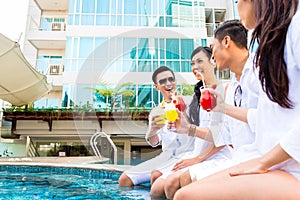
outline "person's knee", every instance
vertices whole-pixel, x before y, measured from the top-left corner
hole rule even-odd
[[[151,197],[159,197],[164,196],[164,187],[165,181],[162,179],[157,179],[159,180],[155,181],[151,187],[150,193]]]
[[[179,185],[179,178],[176,176],[168,176],[165,182],[165,190],[168,191],[174,188],[178,185]]]
[[[180,177],[180,186],[182,187],[187,185],[191,183],[192,182],[191,177],[189,171],[187,171],[183,173]]]
[[[153,170],[151,173],[151,181],[150,179],[151,186],[157,178],[158,178],[163,174],[161,172],[157,170]]]
[[[118,180],[119,185],[122,186],[132,187],[134,185],[130,178],[126,175],[127,174],[122,173]]]
[[[178,200],[187,199],[187,198],[184,191],[181,190],[183,189],[179,189],[175,194],[173,200]]]
[[[180,187],[179,181],[179,177],[178,175],[176,176],[168,176],[165,182],[165,185],[164,190],[167,198],[169,199],[173,199],[174,195],[174,194]]]

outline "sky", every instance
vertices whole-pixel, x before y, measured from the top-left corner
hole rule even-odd
[[[0,0],[0,33],[1,33],[7,37],[14,41],[18,41],[20,37],[20,43],[22,47],[22,45],[24,38],[26,24],[27,16],[28,4],[28,0]]]

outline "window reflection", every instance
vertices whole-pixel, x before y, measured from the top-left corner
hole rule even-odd
[[[82,25],[89,25],[94,24],[94,18],[97,18],[95,24],[99,26],[108,26],[106,25],[115,26],[148,26],[171,27],[205,27],[205,21],[204,2],[200,1],[174,0],[170,1],[170,0],[163,1],[155,0],[154,1],[148,0],[126,0],[125,4],[123,0],[77,0],[75,4],[71,1],[69,8],[70,15],[69,16],[69,24]],[[112,16],[111,20],[108,19]]]

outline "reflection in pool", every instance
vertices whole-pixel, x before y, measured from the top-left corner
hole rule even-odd
[[[75,168],[50,167],[24,166],[14,166],[6,165],[4,166],[0,166],[0,199],[41,199],[45,200],[48,199],[99,199],[103,200],[110,199],[122,200],[131,199],[150,199],[149,192],[149,186],[143,186],[132,188],[120,188],[117,182],[120,172],[115,172],[111,171]]]

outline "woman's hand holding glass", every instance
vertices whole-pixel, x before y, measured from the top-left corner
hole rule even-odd
[[[184,112],[179,112],[181,111],[177,110],[178,116],[177,121],[176,119],[175,124],[176,130],[174,132],[178,133],[182,133],[187,134],[189,131],[191,124],[188,119],[186,115],[185,116]]]
[[[213,96],[214,94],[215,100],[216,98],[215,103],[215,105],[213,109],[212,110],[216,112],[226,113],[225,112],[225,102],[222,95],[215,90],[213,89],[209,89],[209,91]]]

